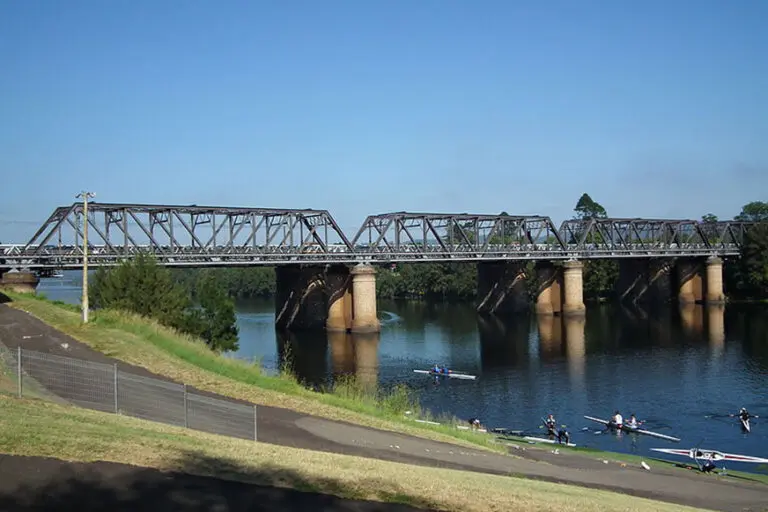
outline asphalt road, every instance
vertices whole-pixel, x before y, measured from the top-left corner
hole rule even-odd
[[[714,510],[739,511],[768,511],[768,485],[673,469],[655,469],[647,471],[639,467],[604,464],[591,458],[572,454],[552,455],[548,450],[530,449],[514,451],[515,457],[486,452],[312,416],[285,409],[258,405],[257,412],[258,441],[313,450],[346,454],[434,467],[442,467],[497,474],[521,474],[532,478],[610,490],[627,494]],[[114,360],[59,332],[28,314],[0,304],[0,342],[11,349],[19,346],[31,350],[117,366],[119,371],[138,377],[151,377],[171,383],[168,379],[150,373],[144,369]],[[87,397],[89,380],[75,380],[58,390],[62,399],[67,399],[66,393]],[[190,392],[236,404],[245,403],[190,388]],[[160,408],[168,397],[158,393],[154,397]],[[51,379],[50,375],[39,374],[40,380]]]

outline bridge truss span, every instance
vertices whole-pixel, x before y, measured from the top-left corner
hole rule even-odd
[[[704,222],[693,220],[593,218],[563,221],[558,233],[567,246],[576,247],[578,252],[592,252],[597,258],[601,253],[609,257],[638,255],[654,256],[662,253],[698,255],[704,253],[723,256],[737,254],[743,241],[744,235],[750,223],[734,221]]]
[[[436,259],[445,260],[471,260],[516,258],[529,259],[534,255],[555,254],[562,256],[569,250],[561,241],[557,230],[550,218],[541,216],[448,214],[396,212],[369,216],[353,238],[352,243],[356,251],[381,258],[390,258],[400,260]]]
[[[234,263],[289,262],[290,258],[301,258],[309,261],[327,258],[330,253],[348,254],[352,252],[350,242],[327,210],[211,207],[194,205],[182,206],[88,203],[88,232],[89,262],[95,265],[116,263],[120,260],[141,253],[151,253],[163,264],[178,266]],[[83,227],[83,204],[77,203],[57,208],[26,245],[16,250],[20,255],[65,267],[75,260],[82,259]]]

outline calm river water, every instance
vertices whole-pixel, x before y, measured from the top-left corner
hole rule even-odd
[[[486,425],[539,431],[540,418],[551,412],[572,431],[573,443],[615,451],[650,454],[649,448],[690,448],[694,446],[768,458],[768,416],[768,308],[739,306],[711,309],[698,306],[682,309],[671,307],[652,312],[609,306],[588,306],[586,320],[576,321],[521,315],[492,319],[479,318],[471,305],[380,301],[379,306],[382,329],[380,335],[363,337],[326,333],[276,335],[273,301],[255,300],[236,304],[241,346],[235,357],[260,360],[264,366],[275,369],[284,353],[291,353],[294,371],[309,384],[323,385],[342,373],[356,373],[360,378],[386,386],[404,382],[417,391],[422,405],[436,413],[449,413],[462,418],[479,417]],[[642,436],[601,433],[601,426],[583,418],[584,414],[607,419],[617,408],[626,418],[633,412],[652,430],[682,438],[681,444]],[[79,302],[80,275],[68,272],[64,279],[43,279],[38,289],[52,299]],[[448,379],[437,384],[428,376],[413,373],[413,369],[426,369],[436,362],[478,376],[476,381]],[[735,418],[710,417],[737,412],[742,405],[762,418],[753,421],[752,433],[743,435]],[[768,473],[765,466],[728,463],[727,467]]]

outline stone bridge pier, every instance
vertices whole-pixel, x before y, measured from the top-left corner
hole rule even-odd
[[[275,322],[278,328],[296,330],[322,330],[364,333],[379,332],[380,324],[377,315],[375,269],[369,265],[357,265],[350,270],[346,265],[313,266],[285,265],[276,268],[276,315]]]
[[[585,314],[585,306],[583,300],[583,265],[580,261],[569,260],[559,267],[548,261],[537,263],[538,286],[536,300],[536,313],[541,314],[561,314],[565,316],[576,316]]]
[[[10,271],[4,273],[0,272],[0,291],[5,290],[13,291],[19,293],[35,293],[37,285],[39,284],[39,278],[35,273],[22,271],[18,272],[14,271]]]
[[[704,260],[689,258],[677,260],[678,287],[678,299],[681,304],[693,304],[697,303],[720,304],[725,302],[723,283],[723,260],[715,255]]]

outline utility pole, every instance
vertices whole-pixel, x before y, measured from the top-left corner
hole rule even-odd
[[[88,321],[89,304],[88,299],[88,199],[95,197],[95,193],[83,191],[79,194],[75,197],[77,198],[83,197],[83,215],[84,219],[83,224],[83,273],[82,296],[82,321],[85,325]]]

